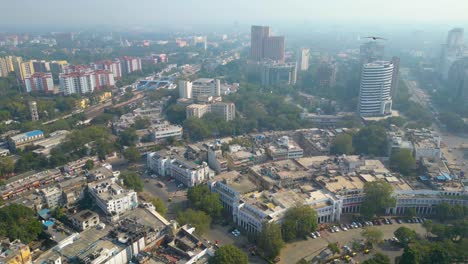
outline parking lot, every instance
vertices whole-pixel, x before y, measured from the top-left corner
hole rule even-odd
[[[351,246],[351,242],[356,239],[358,240],[363,238],[360,233],[362,232],[362,228],[355,229],[351,229],[347,231],[342,231],[332,233],[328,230],[320,231],[321,236],[315,239],[309,237],[305,240],[288,243],[281,252],[280,259],[280,263],[295,263],[303,258],[319,254],[322,250],[326,248],[328,244],[337,242],[340,248],[345,245]],[[405,226],[411,228],[421,235],[424,235],[426,231],[420,224],[415,224],[405,223],[399,224],[394,221],[394,223],[389,225],[380,225],[375,227],[384,232],[384,238],[386,239],[394,237],[394,231],[400,227]],[[384,244],[373,249],[373,252],[377,251],[381,251],[390,257],[393,264],[393,262],[395,257],[402,254],[402,249],[393,247],[389,247]],[[359,262],[360,262],[372,256],[372,254],[366,255],[359,253],[354,259]]]
[[[166,216],[167,219],[175,219],[177,211],[182,210],[186,207],[187,200],[186,196],[187,188],[185,187],[179,187],[175,181],[168,181],[161,178],[149,178],[147,177],[143,179],[144,183],[144,188],[145,192],[155,197],[159,197],[165,204],[168,209]],[[163,185],[158,184],[162,183]]]

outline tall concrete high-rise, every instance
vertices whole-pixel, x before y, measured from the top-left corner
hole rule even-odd
[[[301,71],[307,71],[309,67],[310,50],[307,48],[303,48],[300,50],[299,57],[299,66]]]
[[[37,109],[37,105],[36,101],[30,101],[29,103],[29,107],[32,121],[36,121],[39,120],[38,110]]]
[[[255,26],[255,25],[251,27],[251,50],[250,54],[252,60],[258,62],[263,60],[268,59],[279,62],[284,62],[285,52],[285,38],[282,36],[270,36],[270,28],[267,26]]]
[[[449,49],[452,48],[458,48],[464,45],[464,29],[462,28],[454,28],[448,32],[447,41],[447,45]]]
[[[376,41],[371,41],[369,42],[363,43],[360,47],[360,55],[361,63],[368,63],[379,60],[382,60],[384,55],[384,45]]]
[[[192,98],[192,82],[183,80],[182,80],[180,81],[179,82],[179,97],[182,98]]]
[[[393,65],[393,73],[392,78],[391,95],[393,99],[396,94],[397,90],[398,90],[400,73],[399,72],[400,62],[400,58],[396,56],[393,56],[391,62]]]
[[[285,54],[285,38],[282,36],[270,36],[264,40],[263,55],[263,59],[268,59],[279,62],[284,62]]]
[[[335,85],[336,81],[337,66],[336,62],[332,61],[321,61],[317,70],[317,76],[318,82],[320,87],[331,87]]]
[[[364,64],[362,70],[359,97],[358,112],[361,117],[383,116],[391,114],[392,106],[392,99],[391,95],[393,71],[394,67],[392,63],[387,61],[376,61]]]
[[[449,73],[449,71],[453,63],[459,59],[468,56],[468,49],[465,48],[464,43],[464,32],[463,28],[454,28],[448,32],[447,39],[446,43],[441,45],[441,52],[439,66],[439,72],[443,79],[447,80]]]
[[[458,60],[453,63],[450,68],[448,75],[449,84],[449,88],[451,93],[454,98],[461,98],[468,99],[468,57],[465,57]]]
[[[269,37],[270,33],[270,28],[267,26],[258,26],[254,25],[252,26],[251,27],[251,49],[250,56],[252,60],[256,61],[260,61],[262,60],[264,56],[263,52],[264,46],[264,40]]]

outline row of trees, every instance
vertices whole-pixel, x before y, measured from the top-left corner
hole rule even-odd
[[[362,154],[376,156],[385,156],[388,151],[388,142],[385,128],[381,126],[375,125],[371,125],[361,129],[357,132],[352,132],[339,135],[333,139],[331,149],[332,154]]]
[[[309,206],[304,205],[291,208],[286,212],[282,225],[275,223],[265,223],[262,230],[256,239],[258,247],[266,258],[273,259],[278,256],[285,243],[292,240],[300,238],[304,238],[317,229],[317,213]]]
[[[361,129],[357,132],[344,133],[337,136],[333,139],[330,149],[331,153],[340,155],[343,154],[360,154],[376,156],[386,156],[388,152],[388,142],[385,127],[378,125],[371,125]],[[392,152],[390,159],[390,167],[404,175],[408,175],[413,174],[416,168],[416,162],[411,151],[404,149]]]
[[[402,256],[396,259],[396,263],[402,264],[435,263],[445,264],[452,263],[465,263],[468,258],[468,253],[466,250],[468,247],[467,235],[468,237],[468,221],[465,219],[453,222],[449,225],[443,224],[435,224],[429,220],[423,224],[427,231],[430,241],[421,239],[417,236],[415,236],[414,231],[401,228],[396,231],[395,234],[400,240],[405,248]]]

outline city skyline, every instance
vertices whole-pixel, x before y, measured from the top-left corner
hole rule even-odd
[[[442,2],[417,0],[409,2],[401,0],[393,1],[391,5],[386,5],[385,13],[380,9],[384,2],[367,0],[359,1],[344,0],[340,1],[315,1],[295,0],[286,2],[261,0],[253,2],[245,0],[229,2],[206,0],[196,2],[184,1],[174,1],[169,4],[161,0],[156,1],[142,0],[136,6],[133,2],[104,0],[99,2],[88,0],[73,2],[67,2],[55,0],[45,0],[38,6],[34,0],[22,0],[20,5],[16,2],[3,3],[3,9],[9,11],[4,13],[0,19],[0,23],[3,27],[46,26],[58,26],[123,25],[174,25],[190,27],[192,25],[217,25],[237,23],[247,23],[258,24],[279,21],[303,22],[308,21],[329,21],[335,23],[342,23],[353,21],[353,24],[371,22],[376,23],[406,23],[410,22],[435,23],[459,22],[468,23],[464,10],[468,10],[468,3],[460,0],[450,0]],[[163,12],[158,12],[158,16],[154,16],[152,11],[142,12],[149,10],[160,11],[163,6]],[[188,13],[180,12],[180,10],[195,10],[198,12]],[[122,20],[123,15],[129,18]]]

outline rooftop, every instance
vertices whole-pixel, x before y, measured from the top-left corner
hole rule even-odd
[[[229,172],[222,173],[214,177],[213,181],[221,181],[226,184],[230,187],[242,194],[252,192],[258,189],[255,183],[249,179],[247,175],[243,175],[236,171],[231,171]]]
[[[44,134],[45,133],[41,130],[33,130],[28,132],[16,135],[11,137],[12,140],[15,141],[27,139],[31,137],[43,136]]]

